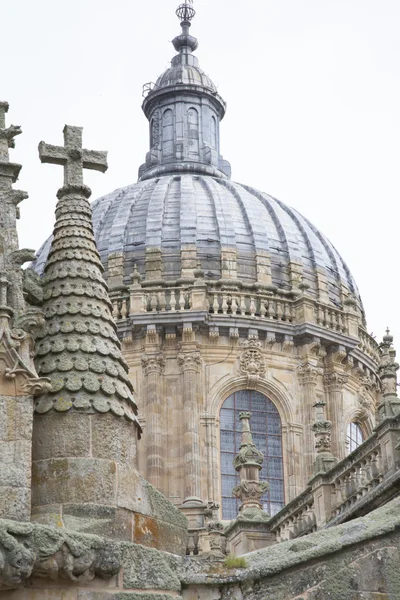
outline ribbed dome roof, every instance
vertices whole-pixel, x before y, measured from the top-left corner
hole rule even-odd
[[[172,66],[169,68],[161,75],[157,78],[155,89],[160,88],[165,88],[170,86],[183,85],[198,85],[210,90],[213,93],[217,93],[217,88],[210,78],[203,72],[201,68],[195,65],[185,64],[177,64],[176,66]]]
[[[182,277],[182,251],[190,246],[196,248],[197,258],[205,272],[206,280],[215,281],[223,277],[223,253],[232,250],[237,262],[236,278],[245,284],[254,284],[260,281],[258,274],[260,265],[266,256],[270,258],[272,284],[284,290],[299,286],[301,275],[304,282],[309,285],[309,293],[323,300],[322,289],[332,303],[339,306],[350,293],[359,300],[356,284],[347,266],[331,243],[304,217],[275,198],[244,185],[208,176],[185,174],[151,179],[119,189],[95,201],[92,206],[95,235],[102,261],[107,273],[108,257],[115,252],[123,252],[125,281],[129,285],[135,262],[144,280],[146,279],[145,264],[146,249],[160,249],[162,258],[162,278],[171,281]],[[35,265],[36,270],[42,272],[50,244],[49,239],[40,250]]]

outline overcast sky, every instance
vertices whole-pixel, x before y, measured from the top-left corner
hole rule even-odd
[[[195,0],[197,15],[190,32],[198,38],[200,66],[212,77],[229,107],[221,128],[222,154],[232,163],[233,179],[269,193],[303,213],[332,241],[350,268],[358,284],[366,310],[369,330],[379,339],[389,324],[400,343],[399,293],[400,105],[400,1],[394,0]],[[177,0],[11,0],[0,0],[2,23],[1,99],[10,101],[9,123],[22,125],[24,134],[19,137],[11,159],[24,165],[17,187],[28,191],[31,197],[21,205],[20,246],[37,249],[52,230],[57,190],[63,181],[61,167],[39,164],[37,142],[62,143],[63,124],[84,126],[84,147],[110,152],[108,173],[85,172],[85,179],[95,198],[137,180],[137,170],[148,148],[148,126],[141,109],[142,83],[153,81],[167,66],[175,51],[169,42],[180,30],[175,13]]]

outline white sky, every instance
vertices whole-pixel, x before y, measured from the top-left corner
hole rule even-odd
[[[355,276],[366,308],[369,330],[380,338],[388,324],[400,343],[399,294],[399,251],[398,230],[400,187],[400,1],[394,0],[194,0],[197,13],[191,33],[200,39],[198,54],[202,68],[212,77],[229,108],[221,129],[223,155],[233,164],[233,179],[268,192],[303,213],[334,243]],[[84,127],[84,147],[109,151],[109,170],[105,175],[86,171],[85,178],[95,198],[137,180],[137,170],[148,148],[148,124],[141,110],[141,84],[155,80],[175,53],[169,42],[180,30],[174,13],[178,0],[63,0],[0,0],[2,15],[2,99],[10,101],[9,123],[22,125],[23,133],[11,158],[24,166],[17,188],[29,191],[31,197],[21,205],[22,218],[19,224],[20,245],[37,249],[52,230],[57,190],[62,184],[62,168],[39,163],[37,147],[39,140],[60,145],[64,123]]]

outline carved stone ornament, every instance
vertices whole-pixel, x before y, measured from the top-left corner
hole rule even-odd
[[[344,373],[333,371],[334,372],[324,374],[324,383],[326,388],[330,391],[341,391],[348,380],[348,375]]]
[[[65,579],[75,582],[88,583],[97,577],[110,578],[119,572],[122,560],[120,548],[114,543],[96,536],[87,536],[61,531],[38,525],[8,521],[0,521],[0,590],[8,590],[20,587],[30,576],[45,577],[52,580]]]
[[[249,344],[243,346],[248,348],[242,354],[240,358],[240,370],[242,374],[247,375],[249,382],[255,381],[266,373],[266,363],[264,357],[259,348],[261,347],[261,342],[257,340],[245,340]]]
[[[145,375],[147,376],[151,373],[156,373],[160,374],[163,373],[165,366],[165,359],[162,353],[158,353],[156,354],[152,354],[146,355],[142,357],[142,367]]]
[[[201,357],[200,352],[196,351],[195,352],[179,353],[177,358],[178,364],[182,372],[189,371],[193,371],[197,372],[200,370],[201,362]]]
[[[297,372],[299,378],[301,383],[306,384],[317,385],[318,377],[323,374],[321,369],[315,366],[310,363],[306,362],[298,367]]]
[[[234,487],[232,491],[232,495],[237,498],[241,500],[243,508],[248,504],[258,503],[261,504],[261,499],[264,494],[268,491],[269,487],[269,483],[265,481],[250,480],[243,480],[239,485]]]

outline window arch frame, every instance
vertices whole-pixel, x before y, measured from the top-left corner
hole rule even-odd
[[[284,455],[286,445],[284,440],[285,426],[276,402],[263,391],[245,388],[240,388],[231,391],[220,404],[219,409],[220,430],[219,437],[219,476],[221,488],[221,507],[222,519],[229,520],[237,516],[240,502],[231,495],[231,488],[238,484],[239,478],[233,467],[233,458],[239,449],[241,433],[241,426],[238,417],[240,411],[249,409],[253,416],[250,422],[255,444],[264,453],[264,461],[260,479],[268,481],[271,485],[271,490],[264,495],[264,509],[272,515],[275,514],[285,506],[286,496],[285,460]],[[223,410],[233,413],[233,429],[225,429],[223,423]],[[233,450],[224,450],[223,445],[223,433],[232,434]],[[279,433],[273,431],[272,422],[279,423]],[[245,406],[241,397],[241,393],[248,396]],[[260,424],[265,417],[265,430]],[[264,401],[264,408],[260,409],[260,401]],[[254,416],[258,416],[258,425],[255,421]]]

